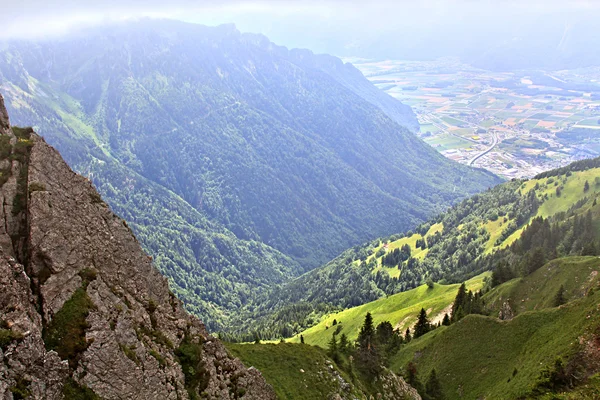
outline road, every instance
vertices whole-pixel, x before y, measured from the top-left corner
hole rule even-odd
[[[477,155],[472,158],[468,163],[469,166],[472,166],[477,160],[485,155],[491,151],[498,143],[498,137],[496,133],[492,131],[492,134],[493,142],[491,146],[484,151]]]

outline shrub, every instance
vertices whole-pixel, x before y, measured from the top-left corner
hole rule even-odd
[[[54,316],[44,331],[43,338],[47,349],[56,351],[62,359],[68,360],[71,368],[75,369],[81,355],[88,348],[88,343],[85,338],[85,333],[89,326],[86,320],[89,313],[95,306],[83,287],[80,287]]]
[[[185,386],[191,399],[194,400],[198,399],[197,392],[202,391],[207,387],[208,381],[206,372],[202,358],[202,344],[192,342],[190,338],[187,335],[176,350],[175,353],[184,373],[185,382]]]

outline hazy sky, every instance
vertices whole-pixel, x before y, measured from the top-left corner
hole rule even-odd
[[[212,25],[234,22],[241,31],[266,34],[273,42],[291,47],[306,47],[318,52],[327,52],[340,55],[369,55],[373,47],[388,46],[378,50],[382,54],[392,53],[396,44],[404,50],[392,56],[400,57],[413,55],[418,58],[420,49],[438,47],[438,51],[431,54],[439,56],[457,52],[464,46],[485,46],[486,40],[498,44],[500,40],[526,40],[530,37],[547,37],[558,45],[562,36],[579,26],[578,37],[600,35],[600,31],[596,26],[600,16],[600,1],[592,0],[378,0],[307,0],[303,1],[275,0],[236,0],[214,1],[166,0],[0,0],[0,38],[35,38],[58,35],[83,27],[99,25],[106,22],[148,17],[167,18]]]
[[[447,19],[475,20],[488,16],[496,16],[500,18],[537,13],[569,14],[594,12],[600,9],[600,1],[592,0],[440,0],[401,1],[372,0],[368,1],[342,0],[268,1],[242,0],[209,1],[171,0],[0,0],[0,37],[30,37],[64,32],[73,26],[95,24],[107,21],[146,17],[162,17],[209,24],[232,22],[249,29],[268,31],[271,25],[281,20],[297,20],[301,22],[308,18],[325,21],[336,26],[346,24],[359,25],[360,30],[391,28],[400,24],[419,25]]]

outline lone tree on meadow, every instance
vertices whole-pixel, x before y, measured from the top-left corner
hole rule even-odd
[[[563,285],[561,285],[556,294],[554,298],[554,306],[557,307],[566,303],[565,295],[564,294],[565,290]]]
[[[417,338],[427,333],[431,330],[431,325],[426,312],[424,308],[422,308],[419,314],[419,316],[416,324],[414,330],[414,338]]]
[[[461,319],[464,315],[464,308],[467,302],[467,294],[466,287],[465,283],[462,283],[455,298],[452,308],[451,321],[455,322]]]
[[[586,180],[584,184],[584,192],[588,192],[590,188],[589,182]]]

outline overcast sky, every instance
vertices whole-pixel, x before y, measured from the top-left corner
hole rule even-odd
[[[376,0],[364,1],[348,0],[260,1],[252,0],[196,1],[186,0],[0,0],[0,36],[5,37],[30,37],[64,32],[74,25],[98,24],[106,21],[148,17],[169,18],[208,24],[231,22],[254,29],[269,30],[261,27],[264,21],[295,18],[303,20],[309,17],[336,24],[343,23],[361,23],[369,29],[379,29],[403,23],[418,23],[436,20],[442,17],[454,18],[461,15],[471,18],[493,15],[504,16],[537,13],[585,13],[600,9],[600,2],[595,0],[442,0],[396,1]]]
[[[509,40],[519,32],[523,36],[544,35],[556,37],[587,19],[593,34],[600,34],[600,29],[595,28],[600,15],[600,1],[592,0],[372,0],[306,0],[302,1],[276,0],[227,0],[223,1],[157,0],[0,0],[0,39],[15,38],[36,38],[60,35],[84,27],[100,25],[107,22],[135,19],[145,17],[174,19],[209,25],[235,23],[242,32],[263,33],[276,43],[292,47],[306,47],[318,52],[352,55],[352,47],[367,49],[384,42],[388,46],[396,42],[408,47],[413,41],[415,48],[438,46],[442,49],[454,46],[458,48],[464,43],[476,39],[482,42],[500,37]]]

